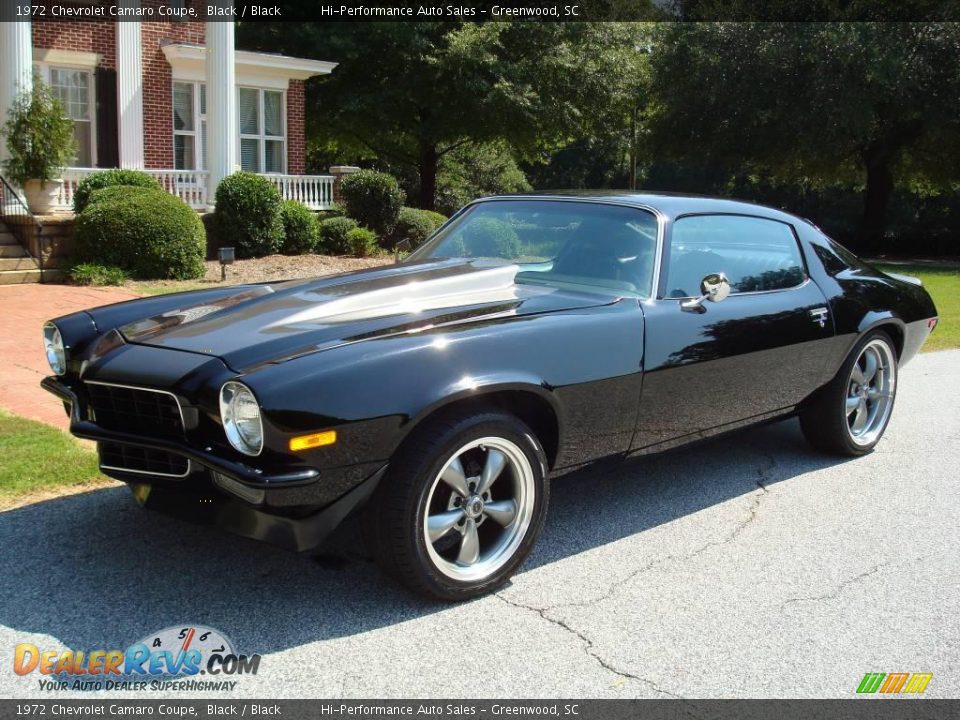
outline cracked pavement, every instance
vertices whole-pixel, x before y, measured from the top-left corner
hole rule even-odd
[[[354,525],[344,527],[317,560],[141,511],[118,487],[55,500],[0,514],[0,668],[0,692],[7,697],[52,697],[39,689],[36,676],[19,678],[9,671],[16,642],[79,649],[122,647],[171,624],[201,623],[222,630],[242,652],[263,654],[259,675],[242,678],[232,697],[852,697],[865,672],[933,672],[927,697],[960,697],[960,484],[960,350],[922,355],[904,369],[889,432],[873,454],[853,461],[822,456],[807,447],[794,420],[748,430],[662,455],[589,469],[555,480],[548,524],[533,553],[511,584],[491,596],[458,606],[422,600],[383,578],[363,555]]]

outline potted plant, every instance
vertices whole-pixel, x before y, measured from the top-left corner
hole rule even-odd
[[[11,107],[5,124],[0,132],[6,139],[8,157],[3,163],[3,169],[9,180],[22,188],[29,208],[35,214],[49,213],[62,186],[61,172],[74,156],[75,146],[72,121],[68,118],[61,102],[39,78],[35,76],[32,90],[22,92]]]

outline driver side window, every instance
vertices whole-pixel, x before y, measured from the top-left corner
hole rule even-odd
[[[713,273],[723,273],[729,279],[732,293],[739,293],[787,289],[802,284],[805,279],[804,267],[798,244],[792,228],[786,223],[758,217],[731,215],[697,215],[678,218],[673,226],[665,295],[672,298],[697,297],[700,293],[700,283],[704,276]]]

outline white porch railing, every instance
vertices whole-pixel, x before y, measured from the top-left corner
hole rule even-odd
[[[297,200],[313,210],[321,210],[329,208],[333,205],[333,188],[334,180],[333,176],[309,176],[267,174],[263,176],[275,185],[284,200]]]
[[[297,200],[313,210],[324,210],[333,205],[333,176],[310,176],[263,174],[265,178],[273,183],[284,200]],[[145,169],[146,173],[154,177],[167,192],[180,198],[192,208],[204,211],[208,205],[208,173],[204,171],[166,169]],[[61,211],[71,211],[77,186],[86,177],[101,170],[96,168],[69,167],[63,171],[63,185],[57,199],[57,209]]]

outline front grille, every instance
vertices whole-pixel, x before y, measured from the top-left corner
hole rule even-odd
[[[183,422],[179,403],[174,396],[166,392],[125,386],[87,382],[86,387],[89,400],[90,419],[106,429],[144,435],[156,438],[182,438],[184,431]]]
[[[99,442],[100,468],[117,470],[142,474],[181,477],[186,476],[190,469],[190,464],[188,459],[181,456],[163,451],[134,446],[113,443]]]

